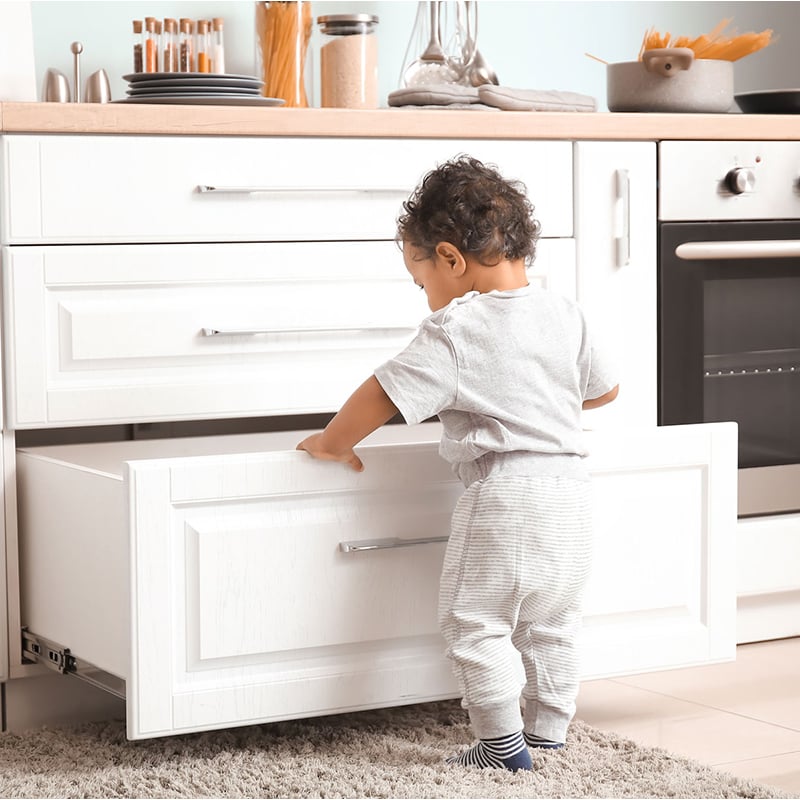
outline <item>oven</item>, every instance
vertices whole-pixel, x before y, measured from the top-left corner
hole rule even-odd
[[[736,421],[739,429],[739,516],[800,512],[800,142],[663,142],[659,148],[659,262],[658,266],[659,366],[659,424]]]

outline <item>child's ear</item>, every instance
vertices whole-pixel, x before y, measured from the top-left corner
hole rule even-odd
[[[449,242],[442,241],[437,244],[434,250],[437,262],[446,268],[453,277],[461,277],[464,273],[466,269],[466,261],[459,249]]]

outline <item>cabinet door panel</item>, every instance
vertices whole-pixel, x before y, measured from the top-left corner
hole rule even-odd
[[[458,153],[467,152],[492,163],[535,189],[537,207],[546,237],[572,236],[572,168],[570,143],[439,139],[388,139],[261,137],[197,137],[77,136],[4,136],[9,171],[5,193],[25,201],[8,208],[5,243],[284,241],[321,241],[394,238],[395,221],[403,202],[425,172]]]
[[[595,547],[593,568],[586,594],[583,636],[585,677],[597,677],[735,658],[736,628],[735,560],[737,473],[737,430],[734,422],[714,425],[669,426],[629,431],[596,431],[589,434],[595,508]]]
[[[656,195],[656,150],[653,142],[580,142],[575,144],[576,192],[576,233],[578,244],[578,298],[597,337],[618,365],[620,395],[612,404],[584,413],[584,424],[589,428],[656,425],[657,419]]]
[[[379,363],[396,353],[411,339],[428,308],[408,275],[396,247],[390,242],[291,245],[185,245],[49,248],[9,248],[5,250],[6,334],[10,419],[11,427],[290,413],[334,410]]]
[[[368,468],[362,473],[310,459],[305,453],[285,452],[128,462],[128,480],[134,589],[132,641],[136,673],[128,699],[130,736],[154,736],[176,729],[235,724],[349,708],[428,700],[455,694],[456,689],[437,628],[438,577],[445,545],[440,541],[361,552],[342,552],[339,543],[379,539],[441,539],[449,534],[449,514],[461,489],[449,468],[436,454],[436,443],[426,437],[424,444],[366,446],[361,453]],[[285,698],[276,689],[276,683],[288,689]]]

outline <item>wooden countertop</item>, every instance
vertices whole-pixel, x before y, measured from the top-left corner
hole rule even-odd
[[[270,108],[243,106],[215,106],[33,103],[3,102],[0,106],[0,131],[4,133],[23,133],[197,135],[391,137],[614,140],[704,139],[709,140],[800,140],[800,117],[792,115],[599,113],[480,111],[436,109],[389,109],[367,110]]]

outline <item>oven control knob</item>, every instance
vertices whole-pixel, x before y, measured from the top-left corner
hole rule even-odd
[[[737,195],[753,191],[755,187],[755,175],[752,169],[744,167],[737,167],[730,170],[727,174],[725,180],[725,184],[729,191]]]

